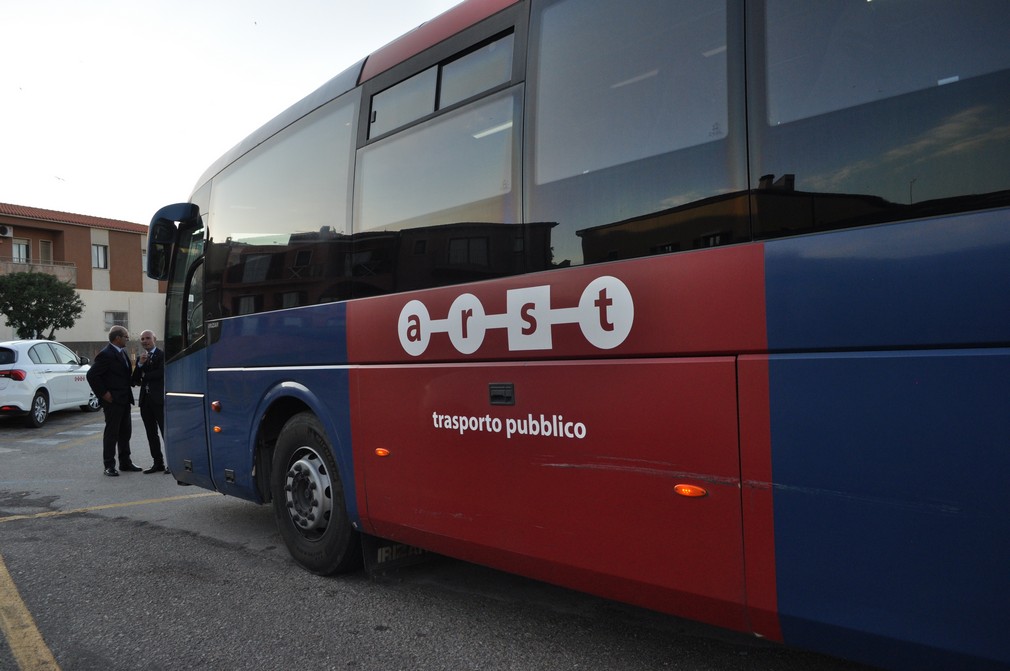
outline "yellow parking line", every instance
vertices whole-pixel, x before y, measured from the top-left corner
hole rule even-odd
[[[41,635],[30,613],[21,598],[6,567],[2,556],[0,556],[0,628],[7,642],[20,671],[59,671],[60,668]]]
[[[125,502],[101,505],[62,511],[50,511],[32,514],[20,515],[14,515],[0,518],[0,523],[28,519],[35,519],[85,513],[93,511],[143,505],[155,504],[190,499],[219,495],[213,491],[195,494]]]
[[[33,618],[21,598],[0,554],[0,628],[8,644],[20,671],[59,671],[60,668],[37,628]],[[0,517],[0,523],[28,519],[36,519],[82,513],[99,510],[170,502],[217,495],[213,491],[194,494],[101,505],[63,511],[50,511],[34,514]]]

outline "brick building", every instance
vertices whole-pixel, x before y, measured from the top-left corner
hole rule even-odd
[[[107,341],[107,332],[112,325],[121,324],[127,327],[134,339],[144,329],[151,329],[161,335],[164,323],[165,284],[146,278],[145,269],[147,226],[124,221],[9,204],[0,203],[0,275],[28,271],[49,273],[74,285],[85,304],[85,311],[72,329],[56,330],[54,337],[85,356],[92,357]],[[5,324],[6,319],[0,314],[0,340],[16,339],[15,330]],[[135,339],[131,350],[140,344]]]

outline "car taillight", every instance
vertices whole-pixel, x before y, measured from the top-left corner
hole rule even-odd
[[[15,381],[23,381],[26,379],[27,375],[26,371],[18,369],[8,370],[0,371],[0,377],[4,377],[9,378]]]

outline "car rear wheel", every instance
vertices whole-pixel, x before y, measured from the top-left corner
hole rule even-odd
[[[27,425],[34,428],[38,428],[42,426],[48,418],[49,412],[49,403],[48,398],[44,391],[40,390],[35,393],[26,420]]]
[[[100,402],[98,398],[92,393],[89,398],[88,404],[80,406],[80,409],[85,412],[94,412],[100,410]]]

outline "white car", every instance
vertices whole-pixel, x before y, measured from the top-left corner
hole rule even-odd
[[[27,425],[41,428],[51,412],[68,408],[78,407],[85,411],[97,411],[100,406],[85,377],[90,367],[88,358],[79,356],[67,347],[57,342],[45,340],[0,341],[0,415],[26,415]]]

